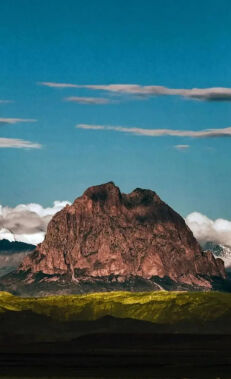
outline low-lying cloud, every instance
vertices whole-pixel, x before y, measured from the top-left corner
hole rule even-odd
[[[222,219],[211,220],[206,216],[198,212],[193,212],[186,217],[186,223],[192,231],[195,237],[201,244],[205,244],[207,242],[212,242],[223,245],[231,247],[231,221],[226,220]]]
[[[231,137],[231,127],[224,128],[218,129],[206,129],[197,131],[189,130],[162,129],[148,129],[133,127],[129,128],[120,126],[111,126],[84,124],[79,124],[75,127],[79,129],[92,130],[99,130],[114,131],[124,133],[129,133],[135,135],[153,137],[169,136],[180,137],[203,138],[226,137]]]
[[[27,204],[21,204],[13,208],[5,206],[5,207],[0,205],[0,239],[7,239],[11,241],[17,240],[18,241],[34,244],[37,244],[43,241],[46,232],[47,226],[49,222],[53,215],[59,211],[68,204],[71,204],[67,201],[55,201],[52,207],[45,208],[40,205],[35,203]]]
[[[0,148],[14,148],[33,149],[39,149],[43,146],[40,144],[25,140],[20,139],[6,138],[0,138]]]
[[[93,90],[104,91],[111,93],[132,95],[144,97],[159,96],[180,96],[186,98],[197,100],[212,101],[231,101],[231,88],[220,87],[200,88],[185,89],[183,88],[179,89],[153,85],[145,86],[134,84],[119,84],[97,85],[90,84],[88,85],[71,84],[67,83],[47,82],[42,82],[38,84],[40,84],[47,87],[64,89],[65,88],[81,88]]]

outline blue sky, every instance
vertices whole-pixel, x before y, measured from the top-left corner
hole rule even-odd
[[[0,100],[4,100],[0,105],[0,146],[11,142],[5,138],[12,139],[18,147],[0,148],[1,175],[0,204],[14,206],[20,203],[34,202],[47,206],[55,200],[73,200],[89,186],[113,180],[125,193],[139,187],[154,189],[163,199],[184,216],[193,211],[198,211],[212,218],[230,218],[231,195],[230,130],[225,129],[231,126],[231,40],[231,1],[129,0],[90,0],[86,2],[75,0],[4,0],[0,5]],[[137,89],[125,87],[119,91],[109,84],[138,85]],[[138,135],[122,129],[137,128],[141,130]],[[222,130],[212,135],[206,135],[206,129]],[[166,135],[156,136],[156,130],[167,130]],[[102,85],[101,89],[86,88],[85,85]],[[60,88],[59,83],[72,84],[77,86]],[[189,91],[193,88],[206,89],[203,93]],[[146,129],[153,130],[152,135],[143,135]],[[178,135],[172,136],[169,130],[178,131]],[[162,86],[151,90],[145,86]],[[22,140],[31,143],[28,149]],[[189,131],[190,136],[182,135],[184,131]]]

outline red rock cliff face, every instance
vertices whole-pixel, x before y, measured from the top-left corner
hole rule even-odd
[[[131,276],[136,276],[148,279],[154,276],[162,277],[167,276],[177,282],[192,284],[210,287],[210,283],[203,278],[215,276],[225,278],[224,266],[222,260],[214,258],[211,253],[204,253],[181,217],[159,198],[156,193],[149,190],[135,189],[131,194],[122,194],[119,189],[110,181],[109,183],[88,188],[81,197],[77,198],[71,206],[67,206],[53,217],[48,226],[47,234],[43,243],[38,245],[35,251],[25,258],[19,270],[24,271],[30,270],[32,274],[40,272],[51,275],[59,275],[68,274],[72,281],[79,281],[98,277],[115,276],[122,282]]]

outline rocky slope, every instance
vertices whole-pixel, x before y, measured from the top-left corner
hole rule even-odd
[[[27,256],[14,275],[4,281],[5,285],[19,276],[28,287],[38,282],[42,285],[51,283],[54,292],[56,285],[62,284],[63,289],[67,283],[71,288],[70,292],[81,292],[81,288],[86,288],[86,283],[91,283],[94,291],[94,285],[101,283],[99,290],[107,290],[124,288],[135,290],[148,288],[153,289],[166,288],[166,283],[175,290],[178,283],[180,289],[195,288],[211,289],[214,278],[224,280],[226,276],[223,261],[219,258],[215,259],[211,252],[203,252],[182,217],[161,200],[155,192],[138,188],[129,194],[123,194],[114,183],[110,182],[105,184],[88,188],[81,197],[77,198],[72,205],[68,205],[54,216],[49,224],[44,242],[38,245],[33,253]],[[145,282],[144,288],[138,285],[139,281]]]

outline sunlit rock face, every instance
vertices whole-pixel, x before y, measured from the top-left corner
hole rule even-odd
[[[52,280],[59,280],[59,277],[65,275],[72,282],[78,282],[100,278],[108,277],[121,283],[132,277],[139,277],[150,280],[154,277],[167,277],[176,282],[211,288],[210,277],[226,278],[222,259],[215,259],[211,252],[204,252],[185,223],[184,219],[160,199],[155,192],[138,188],[129,194],[123,194],[115,184],[110,182],[105,184],[88,188],[81,197],[77,198],[72,205],[68,205],[54,216],[49,224],[44,242],[38,245],[33,253],[26,257],[17,272],[28,272],[28,280],[32,281],[36,274],[53,275]]]

